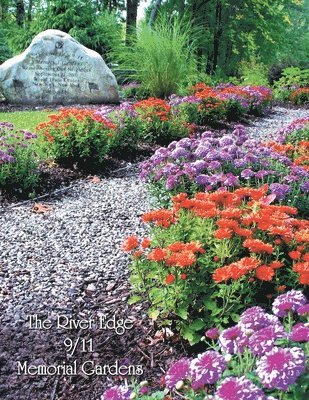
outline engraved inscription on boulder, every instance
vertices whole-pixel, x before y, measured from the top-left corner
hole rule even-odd
[[[28,48],[21,54],[8,60],[0,66],[0,90],[9,103],[37,105],[42,104],[77,104],[98,103],[119,102],[119,97],[116,79],[99,54],[83,46],[69,35],[59,30],[47,30],[36,36]]]

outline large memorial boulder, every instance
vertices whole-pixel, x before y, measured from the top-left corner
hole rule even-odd
[[[59,30],[46,30],[35,37],[30,45],[23,53],[8,60],[0,66],[0,90],[8,102],[18,104],[42,105],[47,104],[79,104],[119,102],[119,97],[116,79],[99,54],[83,46],[69,35]]]

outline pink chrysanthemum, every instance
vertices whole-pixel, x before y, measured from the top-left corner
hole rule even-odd
[[[124,386],[115,386],[105,391],[101,398],[101,400],[129,400],[131,394],[131,390],[128,388]]]
[[[244,349],[248,342],[248,337],[245,333],[241,328],[240,326],[236,325],[236,326],[226,329],[220,334],[219,339],[219,344],[222,351],[226,353],[231,354],[242,353]]]
[[[166,373],[165,378],[165,383],[167,388],[171,389],[175,386],[178,381],[185,379],[189,377],[189,373],[190,359],[188,358],[182,358],[176,362],[170,367]]]
[[[309,303],[306,304],[302,306],[297,309],[297,313],[302,316],[309,315]]]
[[[264,387],[271,389],[275,388],[281,390],[286,391],[290,385],[294,384],[298,377],[304,373],[305,369],[305,355],[302,349],[297,347],[285,348],[274,347],[272,350],[258,360],[256,364],[256,371]]]
[[[275,316],[267,313],[260,307],[256,306],[248,309],[241,314],[240,319],[238,325],[247,330],[257,331],[270,325],[279,324],[279,319]]]
[[[289,337],[292,341],[299,342],[308,342],[309,340],[309,328],[303,323],[297,323],[292,329],[292,331]]]
[[[296,312],[299,308],[307,303],[307,300],[305,296],[301,291],[292,290],[279,296],[274,300],[272,308],[274,314],[280,317],[285,317],[288,313],[289,311]]]
[[[281,324],[276,324],[278,325],[269,326],[258,331],[253,334],[249,339],[248,347],[254,355],[261,356],[270,351],[274,346],[276,339],[280,337],[286,337],[287,335],[284,328]]]
[[[196,390],[202,387],[207,384],[212,384],[217,382],[220,378],[226,367],[226,362],[223,356],[216,351],[206,351],[205,353],[201,354],[190,363],[190,374],[192,378],[192,389]]]
[[[249,380],[244,377],[229,377],[224,380],[220,385],[216,393],[216,399],[219,400],[267,400],[267,398],[263,391]]]

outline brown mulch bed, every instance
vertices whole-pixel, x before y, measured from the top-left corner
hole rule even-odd
[[[117,375],[102,376],[98,375],[88,376],[83,373],[80,366],[87,361],[94,361],[95,364],[113,366],[118,359],[119,365],[141,366],[143,372],[142,376],[136,376],[137,380],[148,380],[150,385],[155,388],[160,388],[160,379],[172,361],[180,358],[185,352],[184,346],[176,335],[166,338],[146,316],[144,306],[131,306],[127,304],[127,298],[129,294],[128,283],[115,282],[115,287],[108,285],[106,291],[86,296],[82,307],[76,300],[72,310],[50,310],[50,314],[38,316],[43,319],[50,318],[53,322],[53,327],[49,330],[39,329],[29,329],[29,321],[19,322],[12,324],[3,323],[0,327],[0,341],[2,345],[0,355],[0,398],[8,400],[74,400],[98,400],[104,391],[111,385],[124,383],[129,377]],[[129,318],[134,321],[133,328],[125,331],[124,335],[117,335],[114,330],[102,329],[56,329],[56,316],[63,315],[70,315],[77,320],[97,318],[105,314],[108,319],[115,316],[116,320]],[[17,375],[17,361],[23,362],[28,361],[29,365],[57,365],[77,363],[77,376],[32,376],[23,374]],[[93,352],[83,352],[81,341],[72,357],[67,354],[63,343],[66,338],[77,339],[93,339]],[[36,314],[34,309],[29,315]]]

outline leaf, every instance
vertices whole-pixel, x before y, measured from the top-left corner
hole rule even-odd
[[[128,304],[131,305],[136,303],[142,300],[142,297],[140,296],[135,295],[131,296],[128,300]]]
[[[207,309],[213,311],[211,310],[215,310],[217,309],[217,305],[216,302],[211,299],[205,299],[203,302],[203,303]]]
[[[181,318],[185,320],[187,320],[188,316],[188,311],[186,307],[179,307],[176,311],[176,315],[177,315]]]
[[[159,310],[150,310],[148,314],[150,318],[154,321],[156,321],[160,313]]]
[[[196,319],[191,325],[190,323],[190,329],[194,330],[192,331],[197,331],[202,329],[206,326],[205,325],[204,321],[200,319]]]
[[[39,214],[42,214],[53,210],[52,209],[50,206],[40,203],[35,203],[31,210],[31,212]]]

